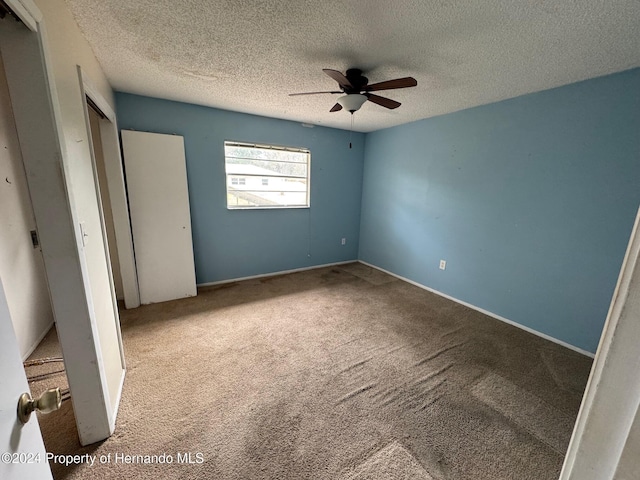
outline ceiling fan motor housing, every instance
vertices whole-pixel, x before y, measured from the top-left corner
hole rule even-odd
[[[360,93],[363,89],[368,83],[368,78],[362,75],[362,70],[356,68],[352,68],[347,70],[345,75],[353,87],[354,88],[344,87],[345,93],[349,94],[356,93]]]

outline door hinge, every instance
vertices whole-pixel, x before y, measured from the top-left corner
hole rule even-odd
[[[31,230],[30,232],[32,244],[33,244],[33,248],[37,248],[40,246],[39,241],[38,235],[36,230]]]

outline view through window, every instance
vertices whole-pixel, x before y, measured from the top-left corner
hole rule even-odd
[[[224,145],[225,149],[225,161],[227,200],[227,208],[232,209],[255,208],[301,208],[309,206],[310,151],[305,149],[264,145],[255,145],[226,141]]]

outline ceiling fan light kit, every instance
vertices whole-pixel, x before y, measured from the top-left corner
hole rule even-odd
[[[337,101],[344,109],[348,111],[352,114],[356,111],[360,109],[366,100],[367,102],[367,96],[360,94],[348,94],[339,98]]]

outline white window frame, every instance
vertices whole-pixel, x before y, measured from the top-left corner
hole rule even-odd
[[[232,210],[271,209],[301,209],[310,208],[310,194],[311,186],[310,182],[311,170],[311,153],[308,148],[272,145],[266,144],[254,144],[250,143],[226,140],[224,143],[225,151],[225,186],[227,209]],[[226,146],[234,146],[246,148],[255,148],[289,152],[303,153],[307,155],[306,182],[306,197],[304,205],[229,205],[229,185],[244,185],[246,182],[232,182],[237,178],[246,177],[246,174],[228,173],[227,165]],[[260,175],[262,178],[262,185],[265,185],[264,180],[267,179],[267,185],[273,184],[268,179],[275,178],[282,178],[277,175],[270,176],[268,175]],[[260,160],[264,162],[270,160]],[[276,159],[271,161],[277,162]]]

